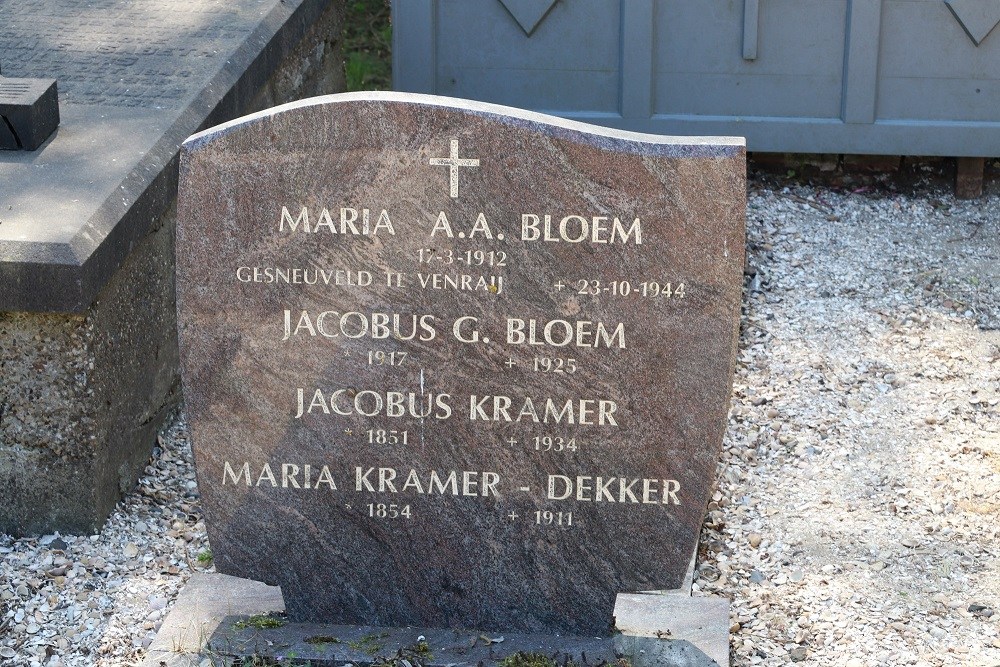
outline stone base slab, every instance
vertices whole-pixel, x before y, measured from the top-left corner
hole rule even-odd
[[[202,651],[225,617],[237,614],[250,615],[283,613],[284,605],[279,588],[248,580],[216,573],[195,573],[186,584],[150,646],[146,657],[140,667],[192,667],[200,664],[204,658]]]
[[[634,667],[728,667],[728,601],[718,598],[693,598],[680,594],[619,594],[615,609],[619,633],[610,638],[582,637],[444,629],[325,625],[286,622],[283,618],[284,606],[279,588],[227,575],[199,573],[194,575],[182,591],[151,646],[141,667],[201,667],[206,664],[230,664],[237,658],[261,657],[314,666],[369,665],[382,659],[401,658],[426,667],[492,666],[518,652],[544,654],[560,665],[570,661],[582,666],[620,665],[623,657]],[[429,654],[421,652],[420,643],[425,643]],[[275,623],[261,622],[262,618],[275,619]]]
[[[716,664],[722,667],[729,667],[729,601],[718,597],[696,597],[675,593],[661,594],[627,593],[617,596],[615,608],[616,627],[622,632],[614,638],[619,653],[637,655],[632,667],[647,667],[674,663],[686,665]],[[637,643],[638,638],[671,638],[678,641],[650,645]],[[715,662],[702,663],[696,661],[702,659],[690,651],[692,647]]]

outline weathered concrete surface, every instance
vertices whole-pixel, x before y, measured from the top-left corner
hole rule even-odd
[[[204,658],[203,649],[224,618],[233,615],[253,615],[283,612],[284,608],[280,589],[249,580],[216,573],[195,573],[185,586],[149,648],[141,667],[187,667],[201,664]]]
[[[224,660],[241,658],[252,664],[252,658],[280,660],[294,655],[297,664],[313,667],[377,666],[395,657],[423,667],[499,667],[505,659],[517,653],[538,654],[550,657],[556,665],[585,665],[591,667],[619,667],[612,638],[551,634],[491,633],[475,629],[449,629],[418,627],[386,627],[359,625],[335,625],[289,622],[274,628],[241,627],[248,620],[245,614],[224,618],[205,646],[204,654],[218,656]],[[638,646],[644,646],[660,640],[634,637]],[[681,667],[670,662],[656,667]]]
[[[123,493],[132,488],[145,465],[155,434],[179,400],[173,288],[173,227],[175,215],[172,207],[151,235],[142,241],[85,315],[0,313],[0,367],[4,379],[0,396],[0,531],[18,535],[60,530],[71,533],[96,532]]]
[[[693,597],[681,593],[655,594],[622,594],[617,597],[615,607],[616,628],[621,632],[615,636],[615,646],[620,653],[636,656],[632,664],[636,667],[653,667],[657,665],[681,663],[681,656],[691,653],[683,643],[669,643],[654,645],[655,651],[650,651],[650,645],[637,643],[637,638],[668,638],[687,642],[721,667],[729,667],[729,600],[717,597]]]
[[[97,531],[122,494],[133,486],[147,459],[157,431],[179,401],[174,293],[174,247],[176,160],[165,163],[159,176],[154,176],[141,212],[130,211],[144,231],[133,241],[127,241],[128,254],[120,263],[102,267],[107,274],[95,300],[75,314],[0,310],[0,531],[17,536],[50,532],[84,533]],[[235,85],[221,110],[230,117],[264,108],[276,103],[343,89],[339,40],[343,2],[332,2],[311,27],[300,26],[298,44],[272,44],[263,50],[256,80]],[[51,296],[51,304],[64,303],[59,291],[81,289],[77,282],[61,283],[59,265],[52,265],[48,280],[43,265],[22,291]],[[60,188],[58,180],[45,180],[53,188]],[[0,230],[4,229],[5,216],[0,212]]]
[[[397,628],[322,625],[285,622],[281,589],[250,580],[216,573],[196,573],[185,586],[150,647],[141,667],[195,667],[208,658],[212,664],[226,664],[235,657],[269,658],[319,666],[382,664],[386,658],[399,657],[431,667],[464,666],[494,667],[515,652],[542,654],[553,658],[556,663],[586,664],[596,667],[619,666],[626,663],[642,667],[726,667],[728,663],[728,643],[721,654],[705,654],[703,644],[691,639],[684,630],[693,623],[688,612],[699,605],[684,604],[685,596],[668,596],[682,602],[671,609],[684,615],[653,618],[640,614],[629,628],[621,627],[614,638],[604,638],[508,633],[502,636],[475,630],[448,630],[415,627]],[[240,621],[256,615],[269,615],[281,620],[276,628],[234,627]],[[707,601],[714,614],[713,622],[721,620],[724,634],[728,623],[726,608],[713,599],[694,599]],[[679,630],[669,637],[661,628],[668,626]]]

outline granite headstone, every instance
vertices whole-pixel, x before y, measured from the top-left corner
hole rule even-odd
[[[493,105],[419,95],[368,92],[318,98],[271,109],[193,136],[182,149],[177,250],[179,327],[184,388],[208,530],[218,570],[281,586],[291,618],[304,621],[607,634],[617,593],[680,587],[695,548],[721,445],[733,373],[743,265],[744,149],[742,139],[680,138],[632,134]]]

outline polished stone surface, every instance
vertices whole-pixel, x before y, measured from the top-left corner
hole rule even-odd
[[[681,587],[707,503],[725,423],[733,369],[743,269],[744,148],[741,140],[660,137],[619,132],[492,105],[412,95],[371,93],[332,96],[278,108],[191,138],[182,151],[177,254],[179,323],[185,393],[209,534],[219,571],[281,585],[291,618],[301,621],[606,634],[610,631],[616,593]]]

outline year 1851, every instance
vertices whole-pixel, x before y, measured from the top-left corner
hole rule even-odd
[[[368,444],[391,444],[389,445],[399,444],[408,445],[408,430],[382,429],[370,429],[366,432]]]

